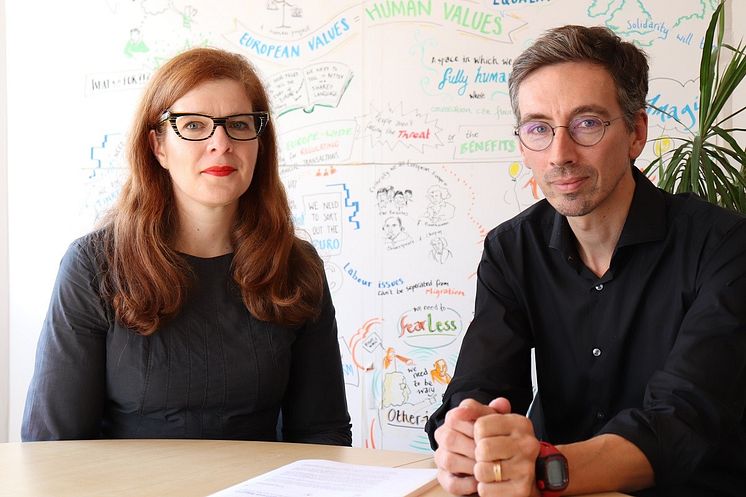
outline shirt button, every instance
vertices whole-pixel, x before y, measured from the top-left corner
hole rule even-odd
[[[602,410],[598,410],[596,414],[596,418],[599,420],[601,420],[605,419],[606,415],[605,414]]]
[[[603,284],[599,284],[595,286],[595,288],[597,291],[601,291],[604,287],[604,285]]]
[[[597,357],[601,356],[602,352],[599,348],[595,348],[592,350],[592,354],[596,357]]]

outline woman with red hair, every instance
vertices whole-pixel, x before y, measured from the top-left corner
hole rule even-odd
[[[75,241],[63,258],[39,342],[35,370],[28,395],[22,430],[23,440],[110,438],[212,438],[246,440],[271,440],[350,445],[351,439],[334,310],[321,261],[311,244],[296,237],[287,198],[279,176],[275,130],[270,118],[268,97],[254,69],[243,57],[219,49],[199,48],[182,53],[161,66],[148,84],[136,115],[128,150],[130,173],[116,204],[97,230]]]

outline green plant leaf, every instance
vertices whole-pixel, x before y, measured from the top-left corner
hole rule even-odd
[[[738,115],[742,112],[746,110],[746,105],[723,118],[715,124],[713,125],[716,126],[722,126],[723,123],[734,117]],[[729,130],[734,131],[746,131],[746,128],[729,128]]]
[[[649,104],[649,107],[675,120],[688,135],[687,137],[670,137],[674,142],[674,147],[652,161],[644,170],[645,174],[657,173],[660,188],[673,193],[693,192],[713,203],[746,213],[746,149],[737,135],[746,132],[745,128],[727,127],[723,124],[746,111],[746,107],[742,107],[721,119],[721,114],[731,101],[733,93],[746,79],[746,49],[740,42],[736,47],[723,43],[726,12],[721,0],[713,12],[705,34],[700,64],[699,99],[699,122],[694,130],[690,129],[669,113]]]
[[[746,151],[742,148],[740,146],[738,142],[732,135],[733,130],[729,130],[721,128],[717,126],[713,128],[714,135],[715,134],[724,141],[727,142],[731,149],[733,156],[734,160],[739,161],[746,157]],[[715,144],[712,145],[718,149],[721,148]]]
[[[721,147],[714,152],[720,158],[720,165],[723,173],[729,175],[730,180],[737,188],[746,189],[746,178],[739,169],[733,166],[730,160],[727,156],[733,157],[732,151]]]
[[[711,124],[720,113],[734,91],[741,83],[746,75],[746,59],[742,52],[737,52],[728,64],[725,69],[713,96],[713,101],[709,109],[708,116],[708,124]]]
[[[699,112],[700,126],[706,121],[709,114],[711,99],[712,87],[715,80],[715,69],[717,66],[717,56],[713,57],[714,48],[713,43],[714,35],[718,20],[724,5],[720,3],[711,18],[710,23],[706,31],[705,37],[703,45],[700,66],[700,110]]]
[[[718,200],[717,204],[730,209],[739,210],[739,204],[740,206],[738,190],[729,183],[727,177],[720,177],[715,189],[717,193]]]

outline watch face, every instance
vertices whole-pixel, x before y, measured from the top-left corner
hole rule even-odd
[[[549,491],[562,490],[567,487],[569,480],[569,473],[566,460],[561,454],[554,454],[543,457],[539,459],[539,474],[536,475],[543,481],[544,489]]]
[[[564,462],[560,459],[552,459],[546,462],[546,480],[548,489],[552,490],[564,488],[567,483],[566,480]]]

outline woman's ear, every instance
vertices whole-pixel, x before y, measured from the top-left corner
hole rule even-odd
[[[165,151],[163,146],[155,130],[150,130],[148,137],[151,149],[154,155],[164,169],[168,169],[167,164]]]

